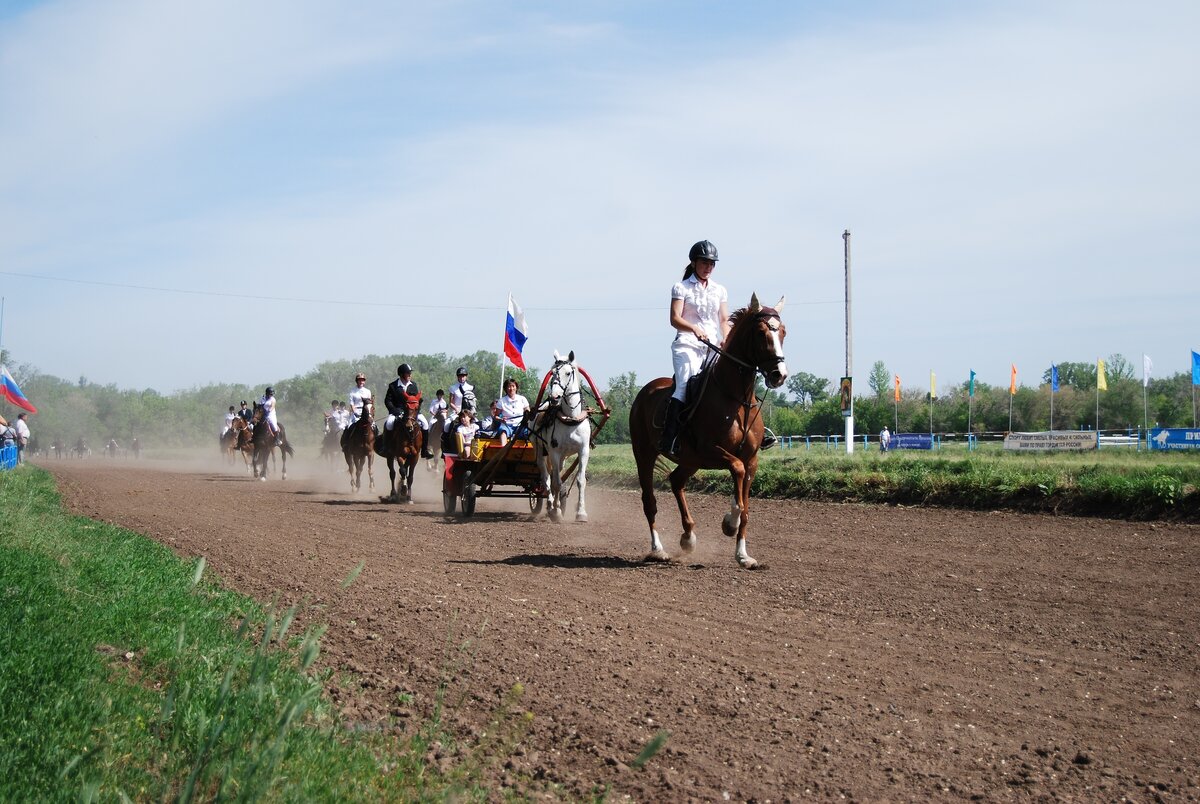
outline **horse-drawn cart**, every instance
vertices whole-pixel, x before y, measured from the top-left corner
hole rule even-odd
[[[531,514],[539,513],[549,497],[551,501],[550,516],[557,517],[573,480],[578,479],[581,491],[588,452],[597,434],[611,415],[590,377],[574,364],[574,353],[564,359],[555,352],[555,365],[544,378],[535,403],[522,424],[529,427],[525,438],[513,438],[501,447],[499,440],[485,437],[477,438],[469,453],[456,455],[452,449],[443,451],[444,466],[442,486],[444,512],[452,516],[457,508],[463,517],[472,517],[478,497],[527,498]],[[581,374],[587,381],[596,404],[594,408],[583,404],[579,380]],[[564,464],[564,450],[574,448],[575,460]],[[551,476],[552,466],[559,472],[558,479]]]
[[[442,485],[444,513],[451,515],[458,509],[465,518],[474,514],[477,497],[511,497],[528,499],[531,512],[536,513],[540,510],[547,494],[536,459],[534,443],[524,439],[515,439],[502,447],[495,439],[481,438],[468,459],[449,453],[443,454],[444,466]]]

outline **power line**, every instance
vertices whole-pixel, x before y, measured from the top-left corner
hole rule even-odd
[[[497,305],[410,304],[389,302],[307,298],[263,295],[152,286],[48,276],[6,271],[0,271],[0,275],[63,283],[177,294],[264,301],[330,305],[416,309],[469,310],[494,311]],[[530,307],[526,309],[541,311],[583,312],[606,312],[659,311],[659,306],[645,307]],[[790,303],[805,305],[840,304],[840,301],[799,301]]]

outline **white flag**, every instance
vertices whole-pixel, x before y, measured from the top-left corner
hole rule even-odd
[[[1153,364],[1151,358],[1144,354],[1143,357],[1143,383],[1144,387],[1148,387],[1148,386],[1152,372]]]

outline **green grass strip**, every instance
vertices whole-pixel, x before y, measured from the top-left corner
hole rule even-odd
[[[464,788],[426,768],[420,758],[436,735],[436,724],[426,724],[417,735],[350,732],[339,726],[322,692],[322,678],[311,669],[318,650],[317,633],[291,634],[292,612],[275,612],[199,578],[203,567],[181,561],[168,550],[139,534],[63,513],[51,476],[40,470],[26,466],[0,475],[0,623],[0,801],[181,800],[428,800],[487,798],[473,781]]]

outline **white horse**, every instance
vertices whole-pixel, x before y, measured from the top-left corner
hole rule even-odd
[[[592,429],[588,413],[583,403],[579,371],[576,365],[573,351],[565,358],[555,351],[544,401],[540,404],[534,426],[535,457],[541,470],[543,486],[548,489],[547,514],[552,521],[558,522],[562,520],[568,488],[563,488],[562,479],[563,466],[568,455],[578,455],[577,480],[578,494],[576,522],[586,522],[588,518],[585,505],[586,471],[589,456]]]

